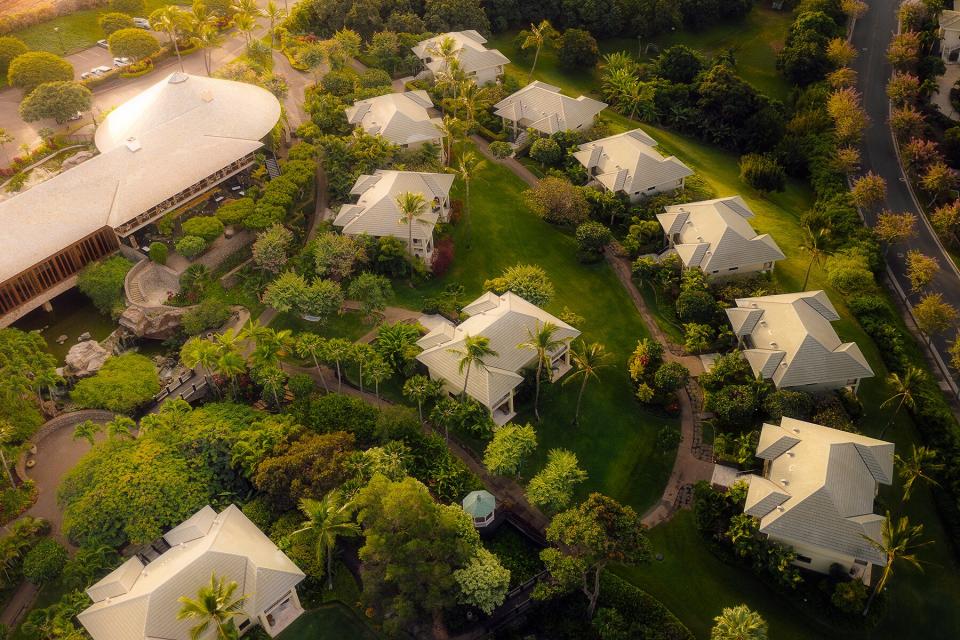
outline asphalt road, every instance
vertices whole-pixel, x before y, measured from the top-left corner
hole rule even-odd
[[[905,256],[908,250],[916,249],[938,260],[941,268],[931,287],[933,291],[941,293],[946,301],[960,311],[960,273],[938,241],[932,228],[917,205],[904,178],[896,153],[889,125],[889,104],[884,87],[892,71],[886,57],[886,49],[897,28],[898,0],[873,0],[866,15],[856,22],[852,42],[860,54],[853,66],[858,74],[859,89],[863,95],[863,103],[870,119],[870,125],[866,131],[862,149],[862,172],[873,171],[887,181],[887,199],[882,208],[897,212],[911,212],[918,216],[917,236],[890,249],[886,259],[898,285],[907,295],[912,305],[920,297],[910,293],[910,283],[906,276]],[[942,361],[949,362],[948,346],[956,336],[955,330],[934,339],[933,344]],[[877,211],[865,212],[868,224],[874,224]],[[950,370],[950,375],[957,381],[957,371]]]
[[[137,78],[127,79],[120,78],[95,88],[92,112],[99,123],[99,114],[118,106],[180,68],[175,56],[158,63],[156,71]],[[58,128],[53,119],[26,123],[18,116],[18,108],[23,92],[14,88],[6,87],[0,91],[0,126],[15,140],[4,148],[7,153],[13,155],[16,148],[25,143],[32,145],[39,141],[38,131],[45,127]],[[291,89],[285,105],[290,116],[291,125],[295,127],[303,116],[302,106],[295,104],[296,100],[303,100],[305,87],[313,82],[308,75],[293,70],[283,59],[277,66],[276,71],[285,77]],[[113,60],[108,50],[95,46],[67,57],[75,69],[77,74],[99,65],[113,66]],[[234,33],[212,54],[212,69],[219,68],[243,53],[246,43],[242,34]],[[195,75],[207,75],[202,52],[198,51],[183,57],[184,72]],[[260,18],[258,29],[254,31],[254,38],[262,37],[268,30],[268,20]],[[86,122],[91,122],[92,115],[89,111],[84,117]],[[260,7],[265,7],[268,0],[257,0]]]

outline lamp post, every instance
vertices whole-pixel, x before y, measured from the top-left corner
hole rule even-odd
[[[65,55],[66,51],[63,41],[60,28],[59,26],[55,26],[53,29],[57,36],[60,46],[62,54]]]

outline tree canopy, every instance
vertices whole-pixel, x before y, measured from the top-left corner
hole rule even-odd
[[[63,123],[78,113],[90,109],[92,98],[92,93],[88,88],[79,83],[72,81],[56,81],[42,84],[28,94],[20,104],[19,109],[20,116],[27,122],[32,122],[46,118],[53,118],[58,123]]]
[[[60,81],[68,82],[73,80],[74,72],[72,65],[67,61],[54,54],[43,51],[32,51],[19,55],[10,62],[7,74],[8,84],[21,89],[27,94],[43,83]]]
[[[104,409],[121,413],[130,413],[150,401],[160,391],[159,379],[154,364],[150,358],[134,353],[129,353],[109,358],[95,376],[79,381],[70,396],[79,407]]]

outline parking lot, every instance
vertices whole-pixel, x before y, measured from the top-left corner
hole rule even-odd
[[[75,80],[80,80],[81,73],[90,71],[92,68],[103,65],[113,68],[113,58],[108,49],[95,46],[67,57],[67,60],[74,66],[74,76]]]

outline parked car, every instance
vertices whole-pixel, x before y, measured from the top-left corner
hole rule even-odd
[[[82,72],[80,76],[82,80],[85,80],[90,78],[94,75],[93,73],[88,71],[89,72]]]
[[[128,66],[133,63],[131,61],[128,57],[119,57],[113,59],[114,67],[121,68]]]
[[[92,73],[98,75],[102,75],[112,70],[111,67],[105,66],[99,66],[92,69],[91,70]]]
[[[139,28],[146,29],[150,30],[151,26],[148,19],[141,17],[134,17],[133,20],[134,24]]]
[[[100,39],[102,40],[98,40],[96,44],[100,47],[105,49],[109,49],[109,45],[107,40],[105,39]]]
[[[81,119],[83,115],[81,111],[77,111],[76,114],[68,118],[68,121],[76,121]]]

